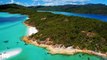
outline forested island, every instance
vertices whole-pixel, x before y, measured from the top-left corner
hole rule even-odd
[[[88,14],[98,14],[107,15],[107,11],[105,10],[107,10],[107,6],[103,4],[92,4],[78,5],[74,5],[70,4],[72,5],[69,4],[68,5],[64,5],[54,6],[30,6],[29,8],[37,10],[41,10],[50,11],[60,11],[69,12],[78,13],[82,13],[85,14],[83,13]]]
[[[5,5],[1,5],[0,8],[0,12],[4,12],[17,13],[24,14],[28,15],[30,19],[26,20],[25,23],[30,26],[36,27],[37,28],[39,32],[30,36],[29,35],[29,39],[33,40],[33,41],[37,40],[37,41],[40,45],[41,43],[50,45],[54,45],[58,44],[62,45],[66,47],[73,46],[73,48],[86,49],[104,53],[106,53],[107,51],[107,22],[103,22],[99,20],[87,18],[80,17],[74,16],[66,16],[58,14],[54,14],[47,12],[38,12],[34,10],[30,9],[27,7],[15,4],[9,4]],[[47,43],[48,42],[50,43]]]

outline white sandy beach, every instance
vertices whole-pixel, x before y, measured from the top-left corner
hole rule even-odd
[[[38,32],[38,30],[34,27],[28,27],[27,37],[28,36],[29,36]]]
[[[21,48],[18,48],[14,49],[8,50],[1,52],[0,53],[0,60],[3,60],[14,56],[19,54],[20,52],[21,54],[22,49]]]
[[[27,36],[29,36],[38,32],[38,30],[34,27],[28,25],[24,23],[28,28],[27,32]],[[27,21],[29,18],[28,16]]]

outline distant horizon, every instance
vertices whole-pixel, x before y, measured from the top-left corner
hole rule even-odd
[[[59,0],[61,1],[57,0],[1,0],[0,3],[0,5],[9,4],[14,4],[12,3],[21,5],[26,6],[51,6],[64,5],[69,5],[67,4],[74,5],[78,5],[91,4],[103,4],[107,5],[107,0]]]
[[[95,3],[89,3],[85,4],[63,4],[66,5],[84,5],[93,4]],[[34,5],[37,6],[64,6],[62,5]],[[26,5],[23,5],[15,3],[8,3],[6,4],[0,4],[2,5],[13,4],[24,6]],[[106,5],[107,6],[106,4],[98,3],[95,4],[99,4]],[[28,7],[30,6],[25,6]]]

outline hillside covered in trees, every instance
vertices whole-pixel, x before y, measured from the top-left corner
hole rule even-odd
[[[30,8],[38,10],[42,10],[51,11],[63,11],[66,12],[64,11],[69,12],[79,13],[92,14],[98,14],[107,15],[107,5],[101,4],[87,4],[85,5],[66,5],[52,6],[32,6],[28,8]]]
[[[26,20],[25,23],[26,23],[37,28],[40,31],[36,34],[32,34],[34,35],[30,36],[31,40],[33,38],[39,41],[43,41],[48,38],[50,38],[48,39],[54,43],[52,44],[62,44],[67,47],[69,46],[73,46],[75,49],[77,46],[81,49],[85,49],[84,48],[91,50],[105,52],[107,52],[107,22],[103,22],[95,19],[84,18],[75,16],[76,17],[72,16],[66,16],[58,14],[54,14],[46,12],[36,12],[36,11],[23,6],[18,5],[14,4],[7,4],[9,5],[4,5],[0,6],[0,12],[4,12],[17,13],[24,14],[28,15],[30,19]]]

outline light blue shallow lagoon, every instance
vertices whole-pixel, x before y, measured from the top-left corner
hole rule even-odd
[[[16,14],[12,14],[4,12],[0,12],[0,52],[2,51],[6,51],[6,50],[18,48],[22,49],[21,53],[15,56],[11,57],[7,59],[4,60],[102,60],[102,58],[97,56],[86,54],[82,53],[78,53],[74,55],[57,55],[59,54],[55,55],[49,54],[47,50],[33,45],[27,44],[29,45],[25,44],[22,40],[22,37],[26,35],[27,31],[27,27],[22,23],[29,17],[25,15]]]

